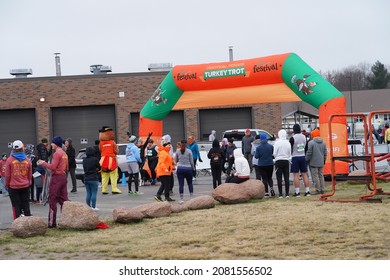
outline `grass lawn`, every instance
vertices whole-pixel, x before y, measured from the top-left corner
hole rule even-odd
[[[217,203],[215,208],[205,210],[189,211],[158,219],[144,219],[141,223],[127,224],[115,224],[111,221],[105,221],[111,226],[107,230],[80,231],[55,229],[48,229],[45,236],[22,239],[14,237],[9,231],[0,235],[0,259],[6,260],[23,259],[59,260],[134,259],[155,260],[190,259],[201,260],[226,259],[235,260],[263,259],[276,260],[390,260],[390,196],[381,196],[383,203],[343,203],[318,201],[319,196],[307,197],[281,199],[277,198],[254,200],[248,203],[232,205],[222,205]],[[344,198],[358,198],[360,194],[367,192],[364,186],[342,182],[337,185],[337,196]],[[390,191],[390,183],[379,184],[386,191]]]

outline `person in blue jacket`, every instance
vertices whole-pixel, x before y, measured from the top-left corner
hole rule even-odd
[[[273,146],[267,142],[267,138],[265,133],[260,133],[260,145],[256,148],[255,157],[258,161],[258,166],[260,175],[263,183],[265,187],[265,197],[269,197],[269,189],[273,198],[275,194],[273,187],[273,181],[272,176],[274,167],[273,158]]]
[[[136,136],[132,135],[129,138],[129,143],[126,148],[126,162],[127,162],[129,178],[128,179],[128,193],[129,195],[136,194],[143,194],[139,192],[139,166],[142,162],[142,160],[140,156],[140,152],[139,148],[135,144],[137,139]],[[135,192],[132,191],[132,187],[131,186],[133,181],[134,181],[135,187]]]
[[[189,148],[192,152],[194,163],[194,165],[195,169],[193,173],[193,180],[195,180],[196,176],[196,164],[198,159],[200,163],[204,161],[201,158],[198,145],[195,140],[195,137],[193,136],[189,136],[188,139],[187,144],[187,148]]]

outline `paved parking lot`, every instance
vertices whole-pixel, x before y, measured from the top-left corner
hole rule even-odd
[[[118,187],[122,190],[122,194],[113,195],[113,194],[102,195],[100,187],[98,192],[97,203],[98,213],[101,220],[112,219],[112,210],[119,207],[132,207],[144,204],[156,202],[153,197],[156,193],[159,186],[142,186],[138,189],[144,194],[140,195],[128,195],[128,187],[119,183]],[[9,197],[5,197],[0,194],[0,229],[6,229],[10,227],[13,220],[11,209],[11,205]],[[213,189],[212,186],[212,179],[210,175],[200,174],[194,183],[194,196],[207,195],[211,195]],[[85,203],[86,192],[85,188],[80,180],[78,180],[78,189],[77,193],[69,193],[68,196],[69,200],[73,201],[77,201]],[[32,215],[42,217],[47,219],[48,213],[48,205],[44,205],[30,204]],[[177,179],[175,175],[174,195],[171,197],[176,200],[179,199]],[[189,199],[189,194],[187,185],[185,183],[184,196],[185,200]],[[68,183],[68,190],[69,192],[72,188],[69,176]],[[131,189],[134,191],[134,184]],[[60,211],[58,211],[58,215],[60,215]]]

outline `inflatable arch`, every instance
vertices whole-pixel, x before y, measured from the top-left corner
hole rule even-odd
[[[211,106],[222,106],[277,102],[305,101],[319,110],[320,136],[329,144],[328,121],[331,114],[346,114],[345,98],[342,94],[294,53],[283,54],[245,60],[193,65],[178,65],[172,69],[154,92],[141,111],[140,116],[139,136],[145,136],[152,130],[154,138],[162,135],[162,120],[172,110],[178,110]],[[332,130],[334,156],[348,156],[346,117],[333,119]],[[339,162],[336,166],[336,174],[348,174],[348,163]],[[330,174],[329,160],[325,167],[324,174]]]

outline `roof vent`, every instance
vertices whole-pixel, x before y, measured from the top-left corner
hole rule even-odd
[[[12,69],[10,70],[10,74],[15,76],[15,78],[27,78],[27,76],[32,74],[33,73],[31,68],[27,69],[27,68],[23,69]]]
[[[151,71],[168,71],[172,70],[173,66],[172,63],[152,63],[148,65],[148,70]]]
[[[108,72],[112,72],[112,67],[110,66],[104,66],[100,64],[96,65],[91,65],[90,68],[90,72],[96,75],[97,74],[107,74]]]

